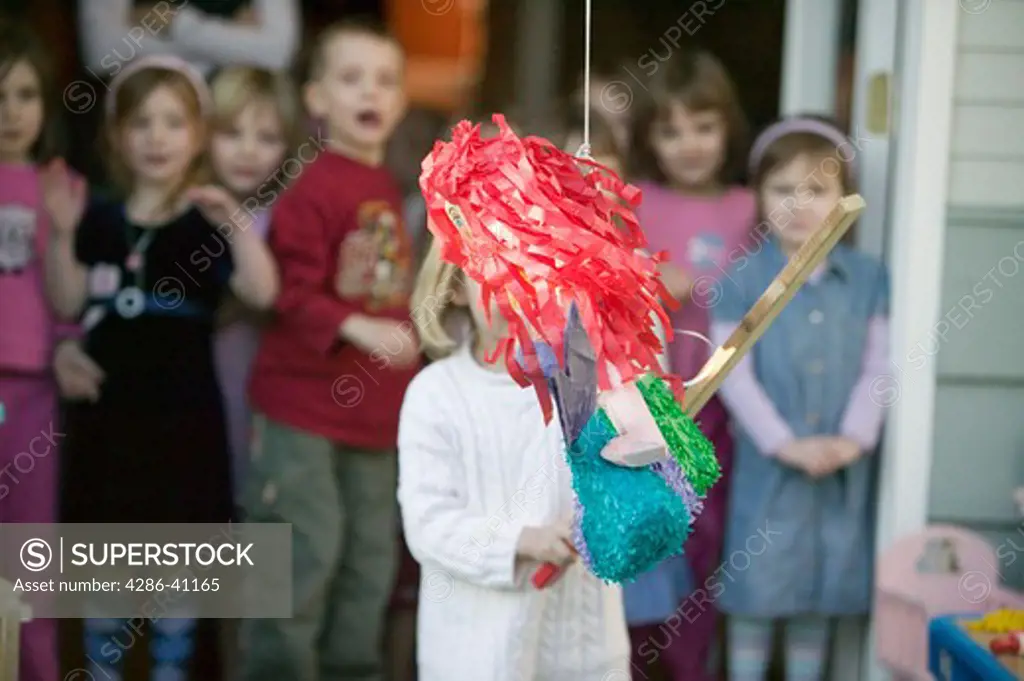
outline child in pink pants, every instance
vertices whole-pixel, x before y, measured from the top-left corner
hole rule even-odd
[[[5,108],[0,119],[0,523],[54,523],[57,517],[58,449],[62,437],[57,412],[57,385],[50,365],[60,336],[75,331],[56,324],[45,297],[43,267],[49,222],[41,198],[44,172],[37,163],[52,151],[46,148],[51,138],[47,124],[52,123],[54,111],[48,110],[43,96],[48,90],[45,51],[26,29],[0,21],[0,100]],[[19,681],[53,681],[59,678],[56,620],[36,619],[25,624],[23,630]]]

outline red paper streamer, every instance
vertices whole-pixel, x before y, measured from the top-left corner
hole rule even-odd
[[[663,350],[654,329],[653,313],[660,318],[670,340],[672,327],[660,301],[675,307],[657,272],[665,254],[646,255],[638,251],[647,245],[633,211],[642,199],[639,189],[622,181],[609,169],[590,160],[575,158],[541,137],[518,138],[499,113],[492,116],[499,134],[484,139],[479,126],[462,120],[453,130],[451,142],[438,141],[422,165],[420,184],[429,212],[429,228],[440,243],[442,256],[481,284],[484,309],[489,311],[492,296],[510,328],[491,361],[504,351],[509,371],[522,386],[534,384],[548,420],[553,408],[533,347],[534,339],[544,339],[562,358],[562,336],[570,301],[575,301],[596,354],[600,389],[613,388],[607,364],[614,366],[624,383],[650,372],[666,377],[681,395],[681,380],[663,373],[656,355]],[[516,341],[523,350],[525,368],[516,363]]]

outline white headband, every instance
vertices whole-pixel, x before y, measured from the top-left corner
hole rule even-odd
[[[160,69],[174,71],[186,77],[195,90],[200,103],[201,110],[204,115],[208,114],[212,108],[212,101],[209,89],[205,80],[201,74],[187,62],[180,58],[169,55],[157,55],[142,57],[133,61],[116,75],[110,83],[106,100],[106,115],[108,120],[112,119],[116,112],[116,100],[118,91],[125,81],[133,75],[145,69]]]
[[[818,135],[834,145],[837,149],[843,145],[849,143],[849,138],[833,125],[816,119],[796,117],[783,120],[771,125],[760,134],[751,149],[748,166],[749,176],[754,177],[765,153],[770,146],[783,137],[793,134],[804,133]],[[848,158],[840,157],[848,166],[852,177],[857,177],[857,167],[855,153]]]

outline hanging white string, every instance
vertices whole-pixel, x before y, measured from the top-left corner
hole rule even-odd
[[[583,98],[584,120],[583,141],[576,155],[579,158],[591,159],[590,142],[590,116],[591,58],[591,34],[592,0],[585,0],[585,15],[584,20],[585,24],[584,37],[584,75],[583,82],[584,94]]]
[[[592,0],[585,0],[584,33],[583,105],[584,109],[583,122],[584,127],[582,144],[576,154],[577,158],[591,159],[590,136],[590,119],[591,109],[590,98],[591,76],[591,46]],[[711,340],[698,332],[680,329],[672,329],[676,333],[693,337],[702,341],[710,347],[713,353],[719,349]],[[704,380],[704,370],[688,381],[683,382],[684,388],[688,388]]]
[[[712,349],[712,353],[720,349],[711,340],[699,332],[681,329],[672,329],[675,333],[696,338],[702,341]],[[685,389],[702,382],[706,378],[704,374],[704,368],[698,375],[687,381],[682,382]]]

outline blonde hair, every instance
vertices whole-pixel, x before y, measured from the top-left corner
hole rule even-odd
[[[266,101],[272,103],[280,120],[287,146],[287,155],[294,153],[305,138],[303,112],[295,85],[287,74],[253,67],[236,66],[226,68],[218,72],[211,84],[213,108],[213,126],[215,130],[229,129],[244,109],[251,104]]]
[[[442,359],[450,355],[459,347],[460,343],[452,334],[453,313],[457,313],[455,298],[463,286],[464,275],[458,267],[442,259],[439,240],[432,238],[426,255],[419,271],[410,304],[411,316],[417,330],[423,352],[432,360]]]

